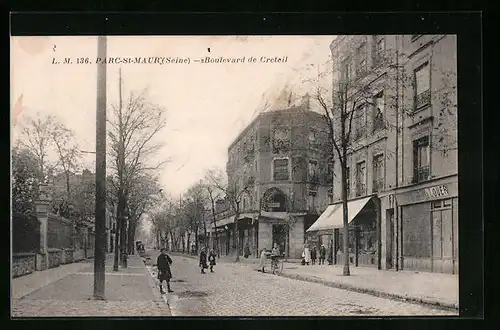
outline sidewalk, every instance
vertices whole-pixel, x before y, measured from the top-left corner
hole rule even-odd
[[[329,286],[384,297],[409,301],[443,307],[449,309],[458,309],[459,303],[459,280],[458,275],[409,271],[390,271],[367,267],[350,267],[351,276],[343,276],[343,265],[324,265],[304,266],[285,263],[281,276],[311,282],[320,283]]]
[[[458,310],[459,304],[459,280],[458,275],[409,271],[390,271],[369,267],[350,267],[351,276],[343,276],[343,265],[316,265],[304,266],[300,265],[300,260],[291,260],[285,263],[281,276],[308,282],[312,282],[342,289],[364,293],[376,296],[408,301],[429,305],[442,307],[448,309]],[[251,267],[257,271],[260,260],[255,258],[240,258],[240,264]],[[234,257],[222,256],[217,262],[234,262]],[[180,253],[171,253],[175,255],[180,255],[193,258],[199,257]]]
[[[129,256],[127,268],[120,268],[118,272],[112,272],[113,255],[109,254],[106,259],[105,301],[93,300],[93,261],[76,264],[66,265],[14,279],[12,286],[12,316],[17,317],[51,316],[170,316],[170,310],[154,287],[154,282],[138,254]]]

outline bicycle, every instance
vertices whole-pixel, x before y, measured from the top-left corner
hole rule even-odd
[[[281,274],[283,270],[284,261],[283,260],[283,256],[274,256],[276,257],[271,257],[271,270],[272,274],[277,275],[281,275]]]

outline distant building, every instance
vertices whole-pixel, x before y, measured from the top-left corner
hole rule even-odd
[[[359,91],[362,87],[373,95],[366,104],[360,104],[355,113],[352,138],[355,146],[348,156],[348,172],[349,218],[353,236],[350,242],[350,259],[353,264],[357,260],[361,264],[378,266],[383,269],[409,269],[451,273],[458,273],[458,198],[457,89],[456,35],[379,35],[375,36],[348,36],[338,37],[331,44],[335,75],[334,88],[344,80],[355,81],[352,88]],[[343,262],[341,219],[342,215],[340,175],[335,175],[333,197],[335,203],[328,208],[310,231],[328,235],[335,243],[339,263]],[[340,173],[340,163],[335,161],[335,173]],[[337,228],[335,237],[331,237],[333,228]]]
[[[228,149],[227,175],[230,181],[237,180],[239,188],[248,187],[249,193],[243,195],[240,206],[241,212],[238,222],[240,238],[240,249],[239,254],[243,256],[243,249],[248,245],[253,256],[258,256],[262,249],[271,249],[274,243],[278,243],[282,251],[291,258],[300,258],[305,243],[305,229],[311,225],[330,201],[333,170],[329,161],[330,152],[325,152],[327,133],[324,120],[320,114],[309,109],[309,99],[307,95],[294,104],[291,101],[291,95],[283,95],[289,97],[290,101],[279,103],[283,108],[261,113],[241,132]],[[219,200],[216,205],[216,215],[221,254],[235,254],[236,244],[234,215],[226,200]]]

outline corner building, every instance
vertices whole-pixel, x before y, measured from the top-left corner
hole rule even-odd
[[[271,249],[274,243],[278,243],[281,250],[290,258],[300,258],[305,243],[305,231],[317,218],[322,209],[329,203],[332,195],[331,185],[333,172],[331,164],[328,159],[332,152],[325,152],[327,130],[321,115],[309,109],[309,99],[307,95],[299,99],[298,104],[287,106],[282,109],[261,113],[245,128],[228,148],[227,174],[230,180],[237,179],[240,187],[248,186],[250,193],[244,196],[240,205],[241,213],[238,222],[241,245],[238,254],[243,255],[245,246],[249,246],[252,256],[258,257],[262,249]],[[216,207],[216,216],[221,254],[235,254],[236,243],[234,225],[234,215],[225,200],[219,200]]]
[[[314,231],[320,227],[326,230],[335,243],[335,262],[342,263],[347,254],[352,263],[376,266],[380,269],[415,270],[458,274],[458,162],[457,119],[456,35],[377,35],[372,36],[339,36],[331,43],[335,74],[333,88],[342,80],[349,80],[354,91],[362,89],[372,94],[365,103],[356,108],[353,120],[352,147],[348,156],[348,197],[350,236],[350,249],[345,255],[342,249],[342,227],[334,217],[341,218],[341,175],[334,176],[333,203],[322,215],[324,227],[315,224]],[[335,160],[334,171],[340,173],[340,163]],[[340,213],[333,209],[340,205]]]

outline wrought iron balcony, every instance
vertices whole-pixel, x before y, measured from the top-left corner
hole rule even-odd
[[[415,97],[415,104],[414,109],[417,110],[429,104],[430,102],[430,90],[427,90],[419,94]]]
[[[427,166],[424,166],[417,168],[414,169],[413,183],[416,183],[428,180],[430,179],[430,168],[427,164]]]

